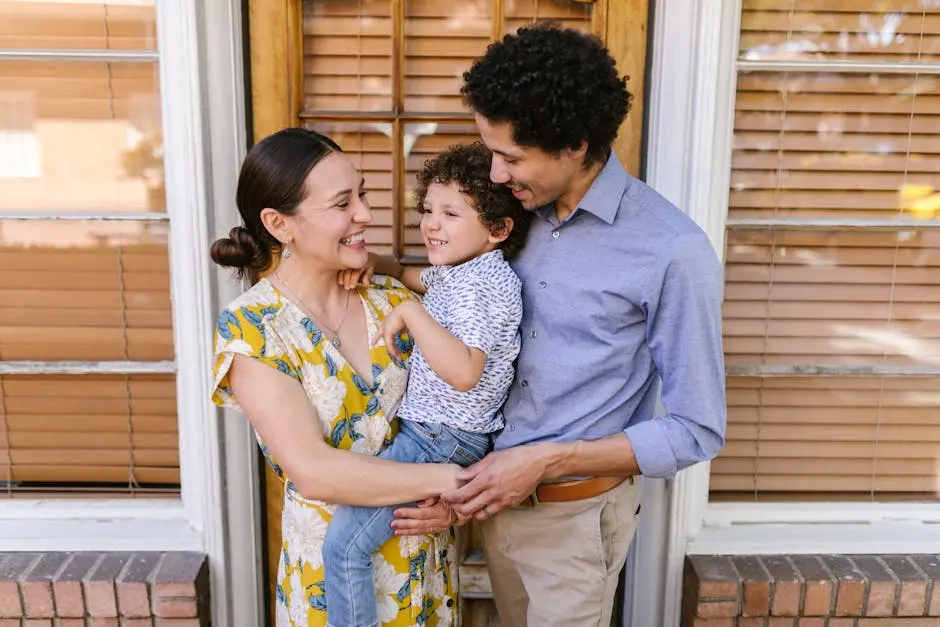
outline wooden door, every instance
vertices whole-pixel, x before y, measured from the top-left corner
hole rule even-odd
[[[393,254],[406,263],[423,263],[424,249],[417,231],[411,191],[416,173],[425,159],[451,144],[471,141],[477,137],[472,116],[462,107],[459,95],[462,73],[492,40],[535,20],[552,19],[603,38],[626,76],[635,101],[614,148],[629,172],[640,173],[648,0],[249,0],[249,21],[252,119],[255,140],[287,126],[304,126],[329,134],[361,166],[375,217],[366,235],[371,249],[381,254]],[[477,527],[472,526],[460,532],[461,594],[464,604],[464,624],[468,627],[497,626]],[[267,541],[270,573],[275,573],[279,551],[282,485],[267,471],[266,490]]]

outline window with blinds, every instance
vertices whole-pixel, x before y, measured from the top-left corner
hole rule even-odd
[[[299,121],[332,137],[354,158],[364,174],[374,217],[366,235],[371,250],[381,254],[393,254],[406,261],[418,261],[426,256],[418,230],[412,192],[416,175],[427,159],[452,144],[472,142],[479,137],[470,114],[463,108],[459,94],[463,73],[488,44],[523,25],[549,19],[586,32],[603,32],[594,3],[574,0],[457,0],[304,0],[301,11],[303,54],[301,93],[296,95]]]
[[[168,245],[169,222],[165,204],[154,1],[120,0],[57,2],[0,0],[0,495],[5,497],[130,496],[178,496],[180,483]]]
[[[940,491],[940,125],[940,7],[918,0],[743,0],[727,236],[724,326],[729,418],[727,447],[712,464],[711,497],[720,500],[936,500]]]

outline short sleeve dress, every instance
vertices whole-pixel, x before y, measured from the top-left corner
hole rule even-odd
[[[217,322],[212,400],[218,405],[239,410],[227,376],[235,354],[254,358],[299,381],[316,409],[326,441],[335,448],[376,456],[392,439],[398,427],[394,415],[406,388],[407,364],[391,357],[382,341],[371,350],[372,387],[351,366],[308,317],[264,278],[223,310]],[[457,625],[457,580],[453,532],[428,536],[392,538],[374,556],[376,601],[381,624],[386,627],[452,627]],[[259,437],[258,441],[268,462],[285,485],[282,524],[282,549],[277,576],[276,626],[280,627],[322,627],[327,624],[322,549],[325,533],[337,505],[305,499],[298,493]],[[377,277],[372,285],[357,290],[366,314],[369,337],[374,337],[382,320],[400,301],[415,297],[395,280]],[[399,348],[408,356],[411,346],[405,340]]]

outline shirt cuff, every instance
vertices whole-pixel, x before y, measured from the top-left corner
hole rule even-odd
[[[632,446],[633,452],[642,475],[657,478],[671,478],[677,473],[677,460],[664,431],[661,424],[662,419],[652,419],[626,428],[625,432]]]

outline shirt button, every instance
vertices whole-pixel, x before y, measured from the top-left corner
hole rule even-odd
[[[552,232],[552,237],[553,239],[557,239],[560,235],[560,234],[557,230]]]
[[[528,385],[528,381],[526,380],[522,380],[520,383],[521,387],[526,388]]]
[[[515,428],[514,424],[508,424],[507,427],[508,431],[512,432],[513,430],[514,432]]]
[[[535,338],[537,337],[537,333],[536,331],[532,331],[530,334],[530,338],[534,339]]]
[[[544,281],[540,281],[539,284],[538,284],[541,289],[543,289],[547,288],[547,283]]]

